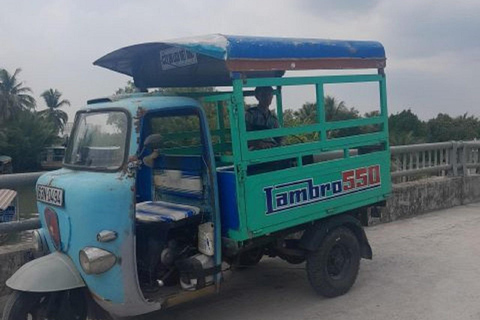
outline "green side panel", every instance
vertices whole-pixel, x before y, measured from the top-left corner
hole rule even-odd
[[[384,151],[349,158],[317,163],[301,167],[295,167],[278,171],[265,173],[247,177],[244,185],[246,196],[246,209],[247,233],[255,237],[287,228],[303,223],[323,218],[329,215],[336,214],[352,209],[384,200],[391,191],[389,153]]]

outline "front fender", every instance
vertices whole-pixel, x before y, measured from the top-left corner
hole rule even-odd
[[[52,292],[77,288],[86,286],[80,274],[71,260],[67,255],[59,252],[55,252],[29,262],[23,266],[18,270],[6,281],[6,285],[12,289],[21,291],[34,292]]]

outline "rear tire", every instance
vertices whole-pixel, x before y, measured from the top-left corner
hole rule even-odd
[[[340,227],[335,229],[326,235],[318,249],[310,253],[307,257],[306,270],[309,281],[314,290],[319,294],[326,297],[334,297],[342,295],[349,291],[355,281],[358,274],[360,262],[360,248],[358,240],[351,230],[345,227]]]

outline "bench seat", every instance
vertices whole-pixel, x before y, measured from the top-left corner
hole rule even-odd
[[[136,203],[136,221],[147,223],[148,222],[173,222],[182,220],[186,218],[192,217],[197,215],[200,213],[200,209],[198,207],[162,201],[144,201],[146,202]]]

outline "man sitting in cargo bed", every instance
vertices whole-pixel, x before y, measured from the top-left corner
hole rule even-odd
[[[258,106],[249,108],[245,113],[246,125],[247,131],[251,131],[271,129],[279,128],[279,123],[277,117],[269,110],[273,97],[273,87],[257,87],[255,90],[255,96],[258,101]],[[284,169],[292,166],[291,158],[282,160],[251,165],[248,168],[249,174],[257,174],[265,172]],[[284,137],[274,137],[276,138],[271,138],[249,141],[249,150],[267,149],[280,146],[284,144]]]
[[[245,118],[247,131],[261,130],[279,128],[279,123],[277,117],[269,110],[269,106],[271,105],[273,97],[273,88],[268,86],[264,87],[257,87],[255,90],[255,96],[258,101],[258,105],[256,107],[252,107],[246,110]],[[271,138],[251,141],[249,143],[249,149],[251,150],[266,149],[282,145],[284,138],[282,137]]]

